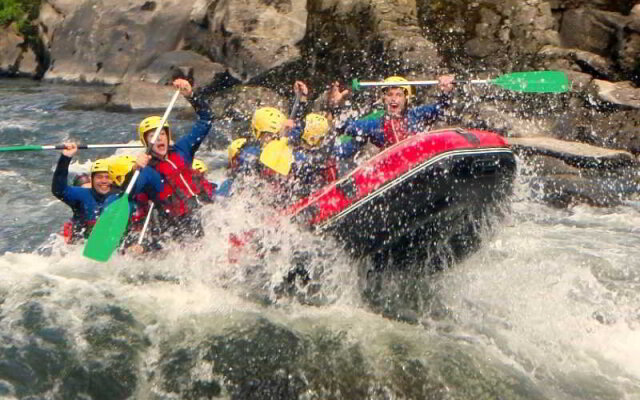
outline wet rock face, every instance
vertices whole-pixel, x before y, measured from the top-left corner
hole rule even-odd
[[[307,15],[306,1],[278,0],[224,0],[211,3],[207,13],[207,19],[209,30],[207,51],[210,57],[215,61],[225,64],[233,76],[239,80],[246,81],[277,66],[298,60],[301,53],[296,45],[305,36]]]
[[[15,73],[18,64],[23,51],[21,45],[25,40],[15,31],[15,27],[11,26],[0,29],[0,74],[10,75]]]
[[[303,44],[305,59],[315,70],[315,74],[330,74],[337,77],[349,77],[361,74],[372,76],[391,71],[395,73],[434,71],[441,67],[441,59],[434,44],[422,35],[421,29],[418,24],[416,2],[412,0],[406,1],[367,1],[309,0],[308,5],[309,15],[307,32]]]
[[[43,6],[47,11],[41,23],[51,40],[50,45],[51,66],[45,75],[45,79],[57,79],[67,81],[101,82],[110,84],[119,83],[126,78],[135,76],[148,66],[158,54],[174,50],[178,47],[182,32],[189,20],[192,1],[181,1],[173,0],[158,2],[140,2],[89,0],[73,4],[66,2],[51,2],[52,9]],[[62,19],[54,17],[54,11],[61,15]]]

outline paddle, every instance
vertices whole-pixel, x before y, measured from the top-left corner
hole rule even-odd
[[[0,152],[17,151],[29,151],[52,150],[61,150],[65,149],[65,145],[61,144],[59,145],[20,145],[16,146],[0,147]],[[77,148],[80,149],[94,149],[117,148],[143,148],[144,146],[140,144],[93,144],[91,145],[78,145]]]
[[[94,260],[104,262],[108,261],[112,253],[117,249],[122,236],[126,230],[130,214],[129,201],[128,197],[139,175],[140,171],[136,169],[126,190],[119,198],[108,206],[102,213],[99,218],[88,239],[84,249],[83,255]],[[168,117],[170,112],[178,98],[180,91],[176,90],[160,122],[148,144],[147,150],[147,154],[149,154]]]
[[[288,138],[278,138],[280,139],[275,139],[269,142],[262,151],[260,158],[260,162],[278,173],[286,176],[290,172],[293,160],[293,152],[288,145]]]
[[[154,205],[153,201],[152,203],[151,201],[148,213],[145,219],[145,221],[141,232],[137,244],[141,246],[143,241],[144,236],[148,228],[154,206]]]
[[[494,79],[480,80],[456,81],[453,83],[492,84],[508,90],[527,93],[560,93],[568,91],[569,87],[569,82],[566,74],[561,71],[533,71],[529,72],[516,72],[502,75]],[[398,86],[399,82],[361,82],[357,79],[353,79],[352,84],[353,90],[359,90],[365,87],[383,87]],[[426,81],[414,81],[402,82],[402,85],[423,86],[439,84],[438,80],[428,80]]]
[[[267,144],[261,153],[260,160],[263,164],[275,171],[283,175],[288,175],[291,169],[291,165],[293,161],[293,153],[288,144],[288,138],[282,138],[273,140]],[[292,108],[290,112],[289,119],[293,119],[297,111],[299,105],[301,94],[297,92]]]

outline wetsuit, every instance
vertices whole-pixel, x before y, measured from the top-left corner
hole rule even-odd
[[[340,158],[348,158],[353,156],[367,141],[382,149],[388,147],[408,137],[426,129],[426,124],[439,116],[441,112],[448,104],[447,97],[442,97],[444,99],[433,105],[426,105],[409,108],[402,118],[393,119],[384,114],[379,117],[351,121],[346,124],[345,133],[339,142],[334,146],[334,154]]]

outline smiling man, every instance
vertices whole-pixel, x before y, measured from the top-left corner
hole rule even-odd
[[[407,80],[399,75],[385,78],[384,82],[397,85],[385,87],[382,98],[384,106],[384,112],[380,117],[351,121],[346,124],[344,139],[335,147],[335,153],[341,158],[351,157],[368,141],[381,149],[388,147],[403,140],[407,137],[422,131],[426,129],[426,123],[437,118],[441,111],[447,104],[447,100],[442,100],[435,104],[409,107],[413,98],[411,86],[407,84]],[[449,94],[453,89],[454,75],[445,75],[438,77],[439,87],[443,94]]]
[[[63,150],[54,173],[52,184],[52,192],[56,198],[60,199],[72,209],[73,213],[69,235],[68,242],[88,236],[109,197],[117,193],[112,192],[108,169],[109,165],[107,159],[99,159],[92,163],[90,171],[91,179],[91,188],[68,186],[68,169],[72,158],[77,151],[77,144],[68,142]]]

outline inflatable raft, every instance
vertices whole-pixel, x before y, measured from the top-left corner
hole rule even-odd
[[[511,194],[516,168],[515,157],[505,140],[495,133],[473,129],[449,128],[417,134],[382,151],[358,166],[343,177],[294,203],[287,211],[295,220],[316,229],[334,234],[356,255],[377,253],[412,254],[428,251],[436,245],[445,243],[454,247],[457,254],[467,250],[477,238],[473,237],[471,224],[484,213],[507,198]]]

